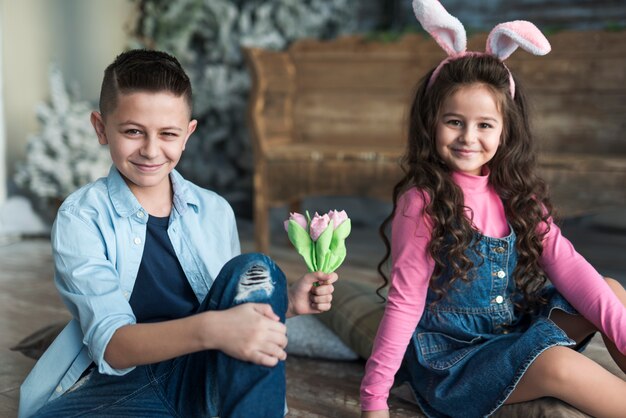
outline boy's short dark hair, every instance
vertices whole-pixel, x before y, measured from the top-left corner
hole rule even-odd
[[[148,92],[169,92],[179,97],[183,96],[189,107],[191,114],[192,104],[192,90],[190,80],[177,59],[173,56],[161,51],[141,49],[136,49],[121,53],[116,58],[105,70],[101,90],[99,104],[100,112],[104,116],[113,111],[117,103],[118,94],[128,94],[141,91]]]

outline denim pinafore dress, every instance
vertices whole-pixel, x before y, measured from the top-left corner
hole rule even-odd
[[[402,368],[397,377],[397,382],[408,381],[424,413],[429,417],[460,417],[467,418],[489,416],[502,405],[532,362],[545,350],[553,346],[571,346],[576,344],[547,317],[554,308],[576,315],[576,310],[550,285],[543,290],[548,303],[536,316],[522,315],[513,306],[515,285],[512,275],[517,262],[515,246],[516,235],[513,231],[506,237],[498,239],[477,235],[478,245],[466,253],[474,263],[474,274],[469,281],[455,280],[445,296],[433,305],[436,295],[432,290],[428,291],[426,308],[406,351]],[[440,280],[448,279],[451,272],[445,271]]]

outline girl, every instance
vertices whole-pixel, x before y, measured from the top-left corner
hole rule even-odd
[[[423,412],[430,417],[488,417],[504,404],[526,401],[548,396],[558,398],[591,415],[601,417],[623,417],[626,410],[626,383],[580,353],[596,330],[601,332],[609,352],[622,370],[626,371],[626,292],[617,281],[604,278],[578,254],[553,222],[553,211],[544,183],[535,173],[535,155],[524,93],[502,61],[519,46],[538,55],[548,53],[550,46],[538,29],[528,22],[512,22],[498,25],[488,37],[486,53],[465,52],[465,29],[436,2],[414,1],[415,14],[428,32],[432,34],[450,56],[421,80],[410,113],[409,143],[403,162],[406,175],[394,188],[393,211],[381,228],[382,232],[391,221],[391,247],[385,238],[388,251],[381,264],[392,256],[391,283],[387,304],[361,386],[362,417],[389,417],[386,400],[395,378],[409,383]]]

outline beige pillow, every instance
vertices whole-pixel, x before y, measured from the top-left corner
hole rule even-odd
[[[376,293],[377,286],[375,284],[347,279],[341,279],[334,283],[335,290],[333,294],[333,305],[330,311],[317,315],[318,319],[332,330],[349,347],[365,360],[371,353],[374,338],[384,311],[384,304],[381,299]]]

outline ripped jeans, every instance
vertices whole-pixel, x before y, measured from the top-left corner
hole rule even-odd
[[[139,366],[124,376],[113,376],[101,374],[95,368],[65,394],[47,404],[37,412],[36,417],[178,417],[185,418],[208,417],[235,418],[272,418],[283,417],[285,413],[286,386],[285,365],[282,360],[274,367],[267,367],[235,359],[217,350],[207,350],[186,355],[154,364]],[[268,303],[284,324],[288,301],[285,276],[272,260],[262,254],[253,253],[236,256],[224,266],[212,286],[208,295],[198,309],[198,313],[210,310],[223,310],[247,302]]]

